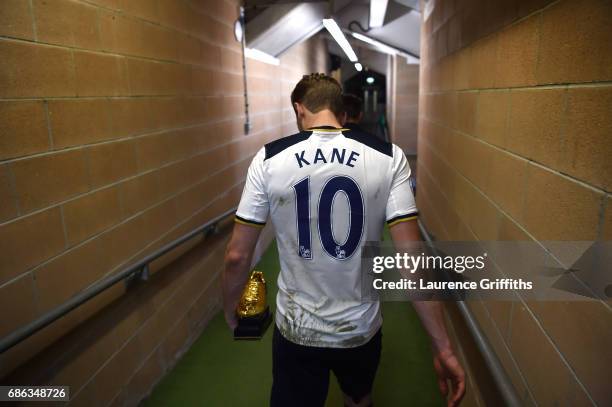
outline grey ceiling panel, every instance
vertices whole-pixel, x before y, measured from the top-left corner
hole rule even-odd
[[[367,30],[369,15],[369,0],[344,0],[299,2],[263,0],[246,1],[246,6],[257,7],[257,12],[250,13],[254,17],[248,20],[246,30],[247,47],[255,48],[274,56],[278,56],[292,46],[314,34],[322,28],[321,20],[331,14],[342,28],[358,32],[416,56],[420,55],[420,32],[421,16],[419,12],[412,7],[418,4],[418,0],[390,0],[384,26],[364,32],[355,24],[350,23],[356,21]]]
[[[408,7],[413,9],[417,11],[420,11],[420,1],[418,0],[394,0],[395,2],[403,5],[406,7]]]
[[[247,23],[246,32],[247,47],[258,49],[271,55],[277,56],[295,44],[313,35],[322,28],[322,19],[326,17],[329,7],[327,2],[308,2],[306,3],[289,3],[275,4],[268,7]]]

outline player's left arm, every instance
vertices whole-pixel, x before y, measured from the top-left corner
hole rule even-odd
[[[236,308],[238,303],[243,289],[247,281],[254,252],[261,231],[260,227],[252,226],[236,222],[233,231],[232,236],[226,250],[225,259],[225,267],[222,277],[223,303],[225,318],[227,323],[232,330],[237,325]]]
[[[412,301],[413,306],[418,315],[421,322],[429,336],[431,341],[434,359],[434,368],[438,377],[438,385],[441,392],[447,399],[447,406],[458,406],[465,393],[465,373],[453,350],[445,325],[443,307],[441,301]],[[413,219],[390,226],[390,231],[394,244],[399,247],[402,242],[420,241],[420,235],[417,220]],[[449,398],[449,389],[451,394]]]
[[[438,383],[441,393],[447,398],[450,386],[451,394],[447,399],[448,406],[458,406],[465,393],[465,373],[454,352],[444,322],[444,311],[441,301],[413,301],[413,305],[423,325],[431,340],[434,357],[434,366],[438,379]],[[417,221],[418,213],[415,200],[408,181],[411,173],[406,157],[400,149],[394,146],[393,177],[389,198],[386,210],[387,222],[393,242],[397,248],[401,247],[402,243],[420,241],[421,237]]]

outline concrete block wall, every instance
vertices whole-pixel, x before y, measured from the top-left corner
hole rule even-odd
[[[418,205],[425,225],[439,240],[591,240],[611,238],[612,126],[612,2],[600,0],[541,0],[467,1],[429,0],[434,10],[424,20],[422,28],[418,152]],[[610,405],[612,400],[607,371],[612,359],[612,315],[609,300],[578,303],[533,302],[518,299],[514,302],[474,302],[470,305],[526,405]],[[468,405],[486,405],[486,398],[473,381]]]
[[[149,281],[125,292],[122,284],[83,306],[82,313],[105,307],[83,320],[79,325],[50,344],[45,343],[45,349],[18,367],[2,379],[3,383],[20,383],[70,386],[70,406],[134,406],[151,391],[153,387],[176,362],[199,335],[219,309],[220,297],[219,275],[229,228],[224,226],[219,235],[207,239],[151,277]],[[70,314],[56,323],[69,328]],[[41,338],[37,341],[43,345]]]
[[[13,0],[0,3],[0,214],[0,337],[5,335],[61,303],[88,286],[237,204],[251,157],[266,142],[297,131],[288,94],[302,74],[329,69],[324,41],[316,36],[284,54],[278,67],[247,60],[252,126],[249,136],[243,134],[244,108],[241,47],[233,38],[233,24],[238,15],[238,1]],[[106,405],[112,400],[133,406],[150,388],[219,307],[218,279],[224,244],[222,235],[217,243],[201,242],[201,237],[154,263],[151,271],[181,269],[186,277],[162,283],[154,297],[167,296],[176,300],[140,300],[119,285],[0,356],[0,380],[7,383],[17,378],[70,385],[75,404]],[[108,304],[122,303],[134,316],[114,329]],[[205,266],[197,255],[191,263],[184,261],[190,248],[211,259]],[[98,339],[89,341],[78,340],[87,329],[92,329]],[[151,352],[134,351],[141,335]],[[71,349],[66,355],[56,349]]]

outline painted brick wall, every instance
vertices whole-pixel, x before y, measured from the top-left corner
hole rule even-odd
[[[611,240],[612,131],[612,2],[600,0],[547,0],[461,1],[429,0],[435,7],[422,26],[418,160],[418,205],[425,225],[438,240]],[[607,371],[612,359],[612,315],[609,302],[569,303],[540,303],[521,300],[514,302],[474,302],[470,305],[526,405],[609,405],[612,401]],[[466,400],[468,405],[485,405],[477,382]]]
[[[302,74],[329,69],[324,41],[316,36],[285,54],[279,67],[248,60],[252,129],[248,136],[243,135],[244,109],[241,48],[233,37],[233,23],[237,16],[238,1],[11,0],[0,3],[0,240],[0,337],[37,317],[84,288],[237,204],[251,157],[265,142],[297,131],[288,94]],[[22,377],[71,386],[75,404],[104,405],[112,399],[133,405],[174,361],[177,355],[219,306],[218,280],[224,241],[222,235],[217,243],[201,243],[201,237],[152,265],[152,270],[180,268],[183,277],[161,283],[146,299],[127,293],[121,284],[0,356],[0,378]],[[103,309],[110,303],[128,303],[125,321]],[[26,364],[33,355],[59,339],[59,349],[71,348],[70,355],[48,350]],[[182,255],[190,248],[201,253],[189,262]],[[96,340],[81,341],[87,332],[95,332]],[[80,323],[75,334],[65,335]]]

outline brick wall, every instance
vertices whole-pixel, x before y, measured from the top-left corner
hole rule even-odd
[[[612,2],[600,0],[514,0],[495,2],[481,0],[461,1],[429,0],[436,5],[422,27],[418,162],[418,205],[425,225],[438,240],[590,240],[611,238],[612,135]],[[600,301],[575,303],[528,302],[521,299],[514,302],[471,302],[470,306],[526,405],[609,405],[612,401],[607,371],[612,361],[612,316],[609,302]],[[466,405],[484,405],[486,401],[477,384],[472,382]],[[467,360],[469,352],[461,349]]]
[[[390,129],[393,142],[400,146],[406,154],[413,155],[417,153],[418,104],[419,98],[419,65],[413,64],[407,64],[405,58],[395,56],[389,60],[393,66],[392,73],[394,77],[392,89],[393,94],[389,101],[394,107],[390,110],[393,112],[390,121]]]
[[[286,53],[279,67],[248,60],[252,129],[248,136],[243,135],[244,106],[241,49],[233,37],[233,23],[237,16],[237,1],[10,0],[0,3],[0,216],[0,337],[60,304],[84,288],[237,204],[250,159],[265,142],[296,131],[288,93],[303,73],[327,70],[327,55],[323,39],[315,37]],[[0,356],[0,377],[70,385],[76,404],[104,405],[113,398],[133,405],[164,372],[219,305],[218,277],[225,240],[222,235],[217,241],[201,243],[201,237],[152,265],[152,269],[182,270],[181,279],[163,279],[146,297],[126,293],[122,283]],[[109,302],[127,313],[122,317],[107,310]],[[27,362],[34,355],[56,341],[54,347]],[[190,247],[201,254],[182,256]],[[56,349],[71,349],[66,355]]]

